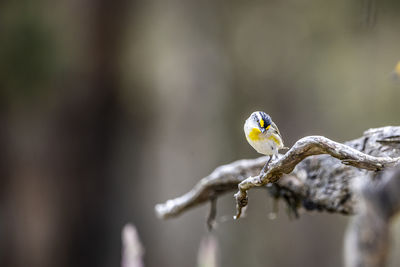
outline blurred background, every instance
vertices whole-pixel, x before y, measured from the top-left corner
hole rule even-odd
[[[219,165],[243,158],[253,158],[258,156],[243,137],[243,123],[252,111],[262,110],[270,114],[279,127],[288,146],[307,134],[323,135],[340,142],[359,137],[368,128],[400,124],[400,82],[393,72],[400,57],[400,2],[396,0],[340,0],[336,1],[302,0],[234,1],[156,0],[139,1],[116,0],[5,1],[0,4],[0,266],[120,266],[122,228],[128,221],[136,225],[145,250],[145,266],[195,266],[201,239],[208,234],[205,223],[208,206],[192,210],[177,219],[161,221],[155,217],[154,205],[187,192],[200,179]],[[231,193],[219,200],[217,219],[220,223],[213,233],[219,245],[218,260],[220,266],[340,266],[342,262],[342,240],[349,217],[315,213],[302,214],[299,219],[289,219],[282,204],[277,220],[268,219],[274,203],[262,189],[250,193],[250,203],[246,218],[233,222],[234,200]],[[400,259],[392,256],[390,266],[398,266]]]

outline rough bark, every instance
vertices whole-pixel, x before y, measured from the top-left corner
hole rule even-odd
[[[387,260],[387,256],[390,251],[390,233],[391,219],[399,212],[400,206],[400,168],[396,168],[380,172],[374,177],[371,175],[365,179],[366,177],[357,178],[353,187],[354,192],[358,197],[358,202],[356,214],[349,223],[345,239],[344,253],[345,267],[355,267],[359,266],[376,267],[385,266]]]

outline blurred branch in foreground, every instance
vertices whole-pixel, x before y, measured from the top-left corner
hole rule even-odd
[[[210,235],[211,236],[206,236],[201,240],[200,247],[198,253],[198,267],[217,267],[217,260],[218,244],[216,238]]]
[[[270,164],[270,168],[262,177],[258,176],[267,158],[263,157],[251,160],[241,160],[219,167],[208,176],[200,180],[192,190],[180,197],[155,206],[157,215],[161,218],[167,218],[176,216],[191,208],[207,201],[212,201],[211,209],[215,209],[215,201],[218,196],[239,187],[239,191],[235,196],[237,203],[237,218],[241,217],[241,209],[247,205],[247,191],[254,187],[264,187],[276,198],[282,198],[297,215],[297,208],[302,207],[307,210],[315,210],[349,214],[357,213],[359,204],[357,191],[353,189],[351,185],[358,177],[367,181],[378,180],[383,171],[388,167],[400,164],[400,127],[387,127],[367,130],[360,138],[341,144],[320,136],[311,136],[300,139],[285,155],[279,155],[278,159]],[[215,217],[215,211],[211,211],[209,215]],[[378,266],[376,265],[362,265],[366,266]]]
[[[400,211],[400,168],[393,168],[380,173],[376,179],[357,179],[354,188],[355,193],[359,196],[359,201],[357,213],[349,224],[345,241],[345,266],[350,267],[363,266],[374,267],[385,266],[390,246],[390,233],[391,219]]]
[[[123,227],[122,234],[122,254],[121,267],[144,267],[143,259],[144,249],[140,241],[137,229],[133,224],[127,224]],[[198,253],[198,267],[218,267],[217,262],[218,244],[216,238],[210,235],[211,236],[205,236],[201,241]]]
[[[138,233],[134,225],[128,224],[123,227],[122,233],[122,258],[121,267],[144,267],[142,259],[144,252],[144,250],[140,241]]]

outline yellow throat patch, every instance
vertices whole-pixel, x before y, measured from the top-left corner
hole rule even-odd
[[[250,140],[255,141],[257,141],[261,139],[260,136],[261,130],[260,130],[257,128],[253,128],[249,134],[248,136]]]

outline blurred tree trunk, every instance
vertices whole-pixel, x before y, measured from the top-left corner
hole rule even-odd
[[[106,266],[105,257],[111,255],[115,257],[113,261],[118,263],[120,253],[107,241],[113,238],[117,239],[119,234],[109,230],[110,194],[113,180],[110,176],[110,157],[116,129],[121,117],[118,100],[120,85],[118,70],[119,50],[122,28],[128,1],[122,0],[114,1],[95,0],[76,3],[67,1],[63,3],[69,6],[74,14],[69,14],[84,23],[77,30],[88,34],[87,39],[76,39],[83,55],[86,66],[77,66],[72,70],[68,70],[53,86],[56,91],[51,100],[59,103],[50,114],[41,114],[25,108],[22,115],[7,118],[8,114],[2,114],[2,129],[10,129],[9,133],[1,132],[0,141],[6,143],[1,148],[11,147],[10,151],[17,151],[15,155],[7,154],[3,149],[0,161],[2,177],[9,177],[0,184],[7,189],[6,202],[10,233],[6,235],[10,238],[11,247],[5,249],[4,266]]]

